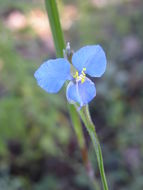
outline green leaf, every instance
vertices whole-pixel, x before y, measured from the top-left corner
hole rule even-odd
[[[57,57],[63,57],[63,49],[65,48],[65,44],[63,36],[63,31],[62,33],[61,25],[60,23],[58,10],[56,5],[56,1],[54,0],[45,0],[45,3],[47,11],[50,24],[52,32],[53,37],[56,50],[56,53]]]

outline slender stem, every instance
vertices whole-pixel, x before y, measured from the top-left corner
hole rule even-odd
[[[96,153],[98,165],[99,167],[101,177],[104,190],[108,190],[108,187],[106,178],[104,168],[103,158],[101,149],[100,145],[95,129],[95,127],[91,119],[89,111],[88,106],[85,106],[81,111],[80,109],[79,113],[83,121],[90,136]]]
[[[69,110],[71,117],[74,128],[77,138],[80,150],[81,150],[81,153],[83,161],[86,171],[86,172],[88,176],[91,181],[92,184],[95,189],[96,190],[100,190],[100,187],[95,177],[94,171],[92,167],[91,163],[88,157],[88,151],[86,145],[84,136],[82,128],[81,122],[79,117],[76,116],[78,116],[77,112],[73,111],[75,110],[75,106],[73,105],[69,105],[68,103]],[[75,114],[77,115],[74,115]]]

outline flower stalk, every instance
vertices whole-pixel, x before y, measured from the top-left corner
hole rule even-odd
[[[96,151],[97,160],[100,172],[102,182],[104,190],[108,190],[108,186],[105,173],[104,168],[103,158],[101,148],[96,132],[95,127],[92,121],[89,110],[88,106],[84,106],[79,112],[79,114],[82,119],[82,121],[83,121],[90,136],[94,147],[95,153]]]
[[[86,171],[87,174],[92,184],[92,185],[95,189],[96,190],[100,190],[100,187],[96,178],[95,177],[94,171],[91,163],[88,157],[88,152],[87,147],[86,145],[84,136],[81,123],[80,119],[77,114],[77,112],[75,112],[75,107],[72,103],[72,105],[68,104],[68,106],[72,122],[77,138],[78,143],[81,153],[82,158]]]

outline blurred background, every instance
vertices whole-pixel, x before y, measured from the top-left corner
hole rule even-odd
[[[66,107],[66,99],[63,91],[56,95],[49,95],[37,86],[33,73],[45,59],[55,58],[55,51],[43,0],[0,0],[0,190],[92,190],[85,172],[77,142]],[[97,96],[90,104],[90,111],[98,133],[102,146],[106,173],[109,184],[111,190],[143,190],[143,89],[143,0],[89,0],[85,1],[81,0],[58,0],[58,5],[62,26],[65,36],[66,41],[70,41],[73,49],[76,50],[88,44],[101,44],[107,54],[108,64],[106,72],[102,78],[94,80],[97,90]],[[100,180],[99,172],[94,151],[87,133],[83,126],[91,160],[95,171],[96,177]]]

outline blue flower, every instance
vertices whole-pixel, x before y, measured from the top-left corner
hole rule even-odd
[[[49,93],[56,93],[61,89],[65,82],[65,81],[69,80],[70,81],[67,87],[66,93],[67,99],[70,103],[78,103],[81,107],[89,103],[96,95],[96,89],[94,83],[85,75],[88,75],[92,77],[101,77],[105,71],[106,67],[106,57],[104,51],[100,45],[89,45],[91,46],[87,46],[83,47],[73,54],[72,59],[72,66],[67,59],[63,58],[53,59],[55,60],[49,60],[43,63],[34,74],[35,77],[39,86],[43,89]],[[73,75],[71,71],[73,65],[76,70],[74,74]]]

